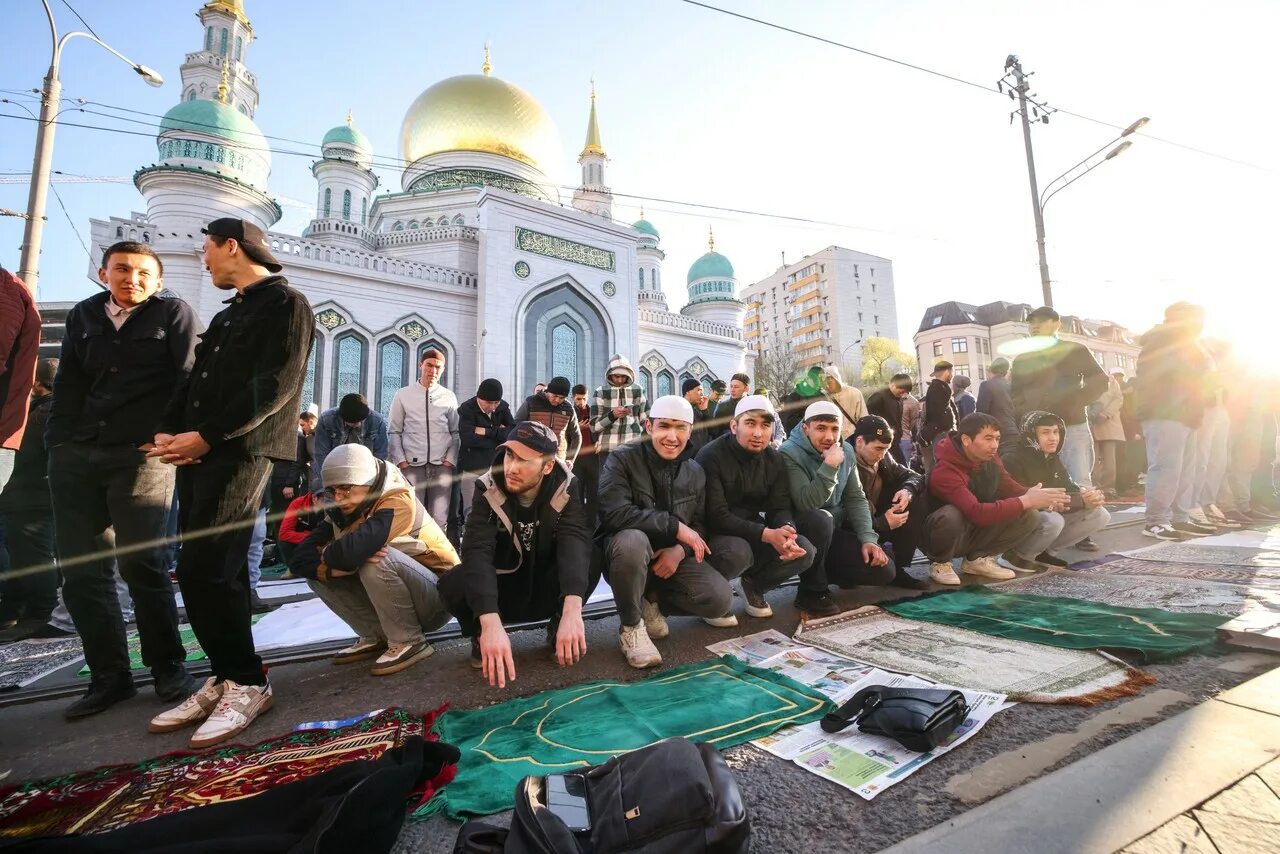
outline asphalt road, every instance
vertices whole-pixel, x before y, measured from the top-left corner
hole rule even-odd
[[[812,774],[748,745],[726,753],[742,788],[754,829],[752,851],[764,852],[878,850],[943,821],[1010,788],[1070,762],[1274,667],[1275,657],[1239,652],[1225,655],[1188,657],[1174,663],[1146,667],[1159,681],[1140,696],[1095,707],[1022,704],[999,714],[971,741],[868,802]],[[377,679],[359,665],[336,667],[324,661],[276,666],[271,672],[276,706],[246,733],[250,741],[268,738],[305,721],[344,718],[389,705],[424,711],[446,704],[466,709],[592,679],[636,679],[645,676],[627,667],[616,647],[617,618],[588,622],[589,656],[574,669],[561,669],[548,657],[541,630],[515,633],[518,678],[506,691],[489,688],[469,665],[466,641],[438,643],[434,656],[400,674]],[[146,720],[163,706],[147,688],[135,698],[91,719],[69,724],[60,717],[66,699],[5,708],[0,714],[0,767],[13,769],[10,781],[43,777],[187,749],[187,734],[147,734]],[[690,618],[673,618],[671,638],[658,643],[667,667],[705,659],[707,643],[772,627],[788,634],[798,625],[789,589],[771,595],[775,616],[768,621],[742,617],[739,629],[716,630]],[[458,826],[441,817],[404,828],[397,851],[450,852]],[[1110,551],[1146,543],[1134,528],[1110,530],[1098,538]],[[884,592],[865,588],[838,594],[848,608],[873,601]]]

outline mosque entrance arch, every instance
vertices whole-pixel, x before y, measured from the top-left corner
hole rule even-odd
[[[520,350],[518,357],[521,393],[538,382],[544,382],[555,376],[566,376],[572,384],[581,383],[593,388],[601,382],[610,356],[613,337],[607,314],[570,279],[553,284],[533,295],[519,316]]]

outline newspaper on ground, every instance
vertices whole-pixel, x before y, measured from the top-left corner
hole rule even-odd
[[[966,719],[944,743],[925,753],[910,751],[888,737],[861,733],[854,724],[840,733],[825,733],[818,722],[787,727],[751,743],[781,758],[786,759],[869,800],[877,794],[972,737],[996,713],[1012,705],[1003,694],[951,688],[910,675],[893,673],[799,644],[779,632],[771,630],[707,646],[710,652],[738,657],[757,667],[775,671],[812,687],[841,704],[865,687],[876,686],[961,690],[970,709]]]

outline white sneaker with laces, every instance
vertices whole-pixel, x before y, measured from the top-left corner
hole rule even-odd
[[[225,683],[219,683],[211,676],[205,680],[201,687],[179,705],[152,718],[147,729],[153,733],[164,733],[178,730],[201,723],[212,713],[222,697]]]
[[[1163,524],[1152,524],[1144,527],[1142,531],[1143,535],[1148,537],[1167,541],[1180,542],[1185,541],[1188,537],[1170,526]]]
[[[411,644],[389,644],[384,652],[378,657],[371,671],[374,676],[382,676],[396,673],[433,654],[435,648],[424,640]]]
[[[620,647],[629,665],[638,669],[642,669],[661,665],[662,661],[661,655],[653,644],[642,622],[634,626],[624,626],[620,628],[619,637]]]
[[[958,586],[962,583],[950,562],[935,562],[930,565],[929,577],[934,583],[951,586]]]
[[[650,639],[663,639],[669,637],[669,626],[657,603],[643,600],[641,612],[642,620]]]
[[[190,744],[192,748],[199,749],[223,742],[237,735],[249,726],[258,716],[271,708],[273,701],[271,685],[242,685],[227,678],[223,683],[222,695],[216,707],[192,737]]]
[[[982,577],[1004,580],[1015,578],[1017,574],[1012,570],[999,566],[992,557],[985,556],[972,560],[966,560],[962,563],[961,572]]]
[[[733,628],[740,625],[736,616],[733,612],[729,612],[720,617],[706,617],[700,618],[708,625],[718,628]]]

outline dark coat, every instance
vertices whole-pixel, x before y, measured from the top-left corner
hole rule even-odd
[[[705,410],[693,406],[694,421],[691,429],[688,449],[691,456],[696,456],[697,452],[714,438],[714,432],[710,426],[713,416],[712,408],[709,404]]]
[[[753,454],[742,448],[734,435],[728,434],[713,440],[697,454],[696,461],[705,472],[707,488],[705,516],[709,533],[738,536],[753,544],[759,542],[766,527],[775,528],[794,523],[786,465],[780,451],[769,446],[759,453]]]
[[[923,403],[923,415],[920,439],[927,443],[932,444],[938,436],[954,431],[958,425],[958,412],[949,383],[935,377],[930,381]]]
[[[808,406],[819,401],[833,401],[831,396],[819,390],[814,393],[806,395],[797,390],[789,393],[781,398],[778,410],[778,415],[786,434],[790,436],[792,430],[802,422],[804,413]]]
[[[53,399],[52,394],[30,398],[27,419],[27,428],[23,435],[22,442],[15,455],[11,477],[0,495],[0,511],[51,512],[52,508],[48,474],[48,453],[44,438],[47,419]]]
[[[243,454],[290,460],[297,454],[297,422],[306,367],[314,339],[315,322],[307,299],[280,275],[265,278],[225,301],[228,306],[214,316],[196,349],[194,365],[187,381],[178,387],[164,415],[161,431],[173,434],[194,430],[213,448],[205,459],[234,459]]]
[[[654,551],[675,545],[680,522],[686,524],[705,538],[704,509],[706,490],[706,476],[687,448],[676,461],[663,460],[649,441],[626,444],[612,451],[606,458],[601,476],[598,497],[601,516],[596,539],[602,542],[622,530],[634,529],[646,533]]]
[[[1050,412],[1062,418],[1068,426],[1086,422],[1086,408],[1108,389],[1108,378],[1087,348],[1077,343],[1056,339],[1051,345],[1043,349],[1019,354],[1013,361],[1010,373],[1011,395],[1019,418],[1030,412],[1040,410]]]
[[[498,406],[491,415],[486,415],[479,407],[477,399],[473,397],[461,403],[458,408],[458,428],[460,440],[459,467],[461,471],[482,473],[488,470],[498,445],[505,441],[506,436],[515,423],[507,401],[500,401]],[[477,428],[482,431],[478,435]]]
[[[1082,509],[1083,505],[1080,486],[1074,482],[1060,456],[1066,440],[1065,436],[1066,424],[1057,416],[1047,419],[1048,413],[1029,413],[1025,419],[1020,442],[1001,456],[1006,471],[1018,482],[1027,488],[1039,484],[1047,488],[1062,488],[1070,495],[1070,510]],[[1059,431],[1060,441],[1058,449],[1053,454],[1045,454],[1038,446],[1035,439],[1035,424],[1047,425],[1050,420],[1055,421]]]
[[[893,431],[895,439],[900,439],[903,411],[902,399],[895,396],[888,387],[884,387],[870,394],[866,400],[867,409],[869,414],[879,416],[885,419]]]
[[[885,512],[892,504],[894,495],[904,489],[911,493],[913,497],[922,495],[925,491],[925,480],[923,475],[901,464],[890,454],[885,454],[876,468],[882,485],[878,500],[872,505],[868,496],[873,528],[879,537],[887,537],[893,531],[885,518]],[[854,468],[865,493],[871,481],[870,473],[855,461]]]
[[[1135,412],[1139,421],[1165,420],[1179,422],[1196,430],[1201,424],[1210,399],[1210,391],[1206,376],[1209,361],[1193,332],[1168,323],[1154,327],[1141,338],[1142,347],[1137,361],[1135,381]]]
[[[1002,445],[1017,444],[1020,433],[1017,415],[1013,402],[1009,380],[1005,377],[993,376],[982,382],[979,388],[977,400],[977,411],[991,416],[999,422],[1000,426]]]
[[[30,292],[22,281],[0,267],[0,447],[15,450],[21,445],[28,408],[28,398],[33,385],[41,331],[40,318]]]

